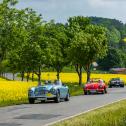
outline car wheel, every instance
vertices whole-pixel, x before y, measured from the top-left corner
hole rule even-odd
[[[58,90],[56,96],[56,97],[54,101],[57,103],[61,102],[60,101],[60,94]]]
[[[103,94],[105,94],[105,88],[102,93]]]
[[[29,97],[29,102],[30,104],[34,104],[35,100],[36,99],[30,98]]]
[[[70,97],[69,90],[65,99],[65,101],[69,101],[70,99]]]
[[[87,91],[84,91],[84,95],[87,95],[88,94]]]
[[[107,93],[107,89],[105,87],[104,91],[105,89],[105,93]]]
[[[124,88],[124,85],[120,86]]]
[[[87,91],[87,95],[90,95],[92,93],[89,91]]]
[[[45,103],[46,101],[45,100],[41,100],[41,103]]]
[[[109,85],[109,88],[111,88],[113,87]]]

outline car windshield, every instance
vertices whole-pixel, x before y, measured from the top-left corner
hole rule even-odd
[[[52,85],[52,82],[50,80],[46,80],[45,83],[45,85]]]
[[[99,79],[92,79],[91,78],[90,83],[99,82]]]

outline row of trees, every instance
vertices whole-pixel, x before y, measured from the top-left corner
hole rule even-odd
[[[90,78],[91,68],[93,62],[103,58],[107,53],[108,47],[107,34],[107,29],[101,26],[95,25],[91,23],[89,18],[80,16],[74,17],[69,18],[67,24],[57,23],[53,21],[48,22],[44,22],[41,16],[36,14],[32,9],[27,9],[19,10],[13,7],[17,1],[13,0],[3,0],[3,3],[0,4],[0,65],[1,73],[8,71],[10,71],[14,74],[20,72],[23,81],[24,73],[27,73],[27,81],[29,78],[31,72],[33,77],[35,73],[38,77],[39,84],[41,80],[41,73],[44,67],[53,68],[57,71],[57,79],[61,78],[59,75],[63,68],[68,65],[74,65],[79,77],[79,84],[82,85],[82,69],[86,70],[87,76],[87,82]]]

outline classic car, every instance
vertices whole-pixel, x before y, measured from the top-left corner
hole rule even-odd
[[[53,83],[47,83],[44,85],[40,85],[35,87],[31,87],[28,91],[28,97],[29,103],[33,104],[35,101],[36,100],[45,101],[49,100],[53,100],[57,103],[61,102],[60,101],[60,99],[64,99],[65,101],[69,101],[70,95],[68,86],[67,86],[63,84],[62,83],[60,80],[57,80]]]
[[[84,93],[84,95],[90,94],[93,93],[100,93],[104,94],[107,93],[107,87],[105,83],[102,79],[98,79],[94,78],[95,79],[91,79],[88,83],[85,84],[83,89]]]
[[[113,87],[124,87],[124,81],[120,78],[114,78],[110,79],[110,80],[108,84],[109,89],[110,88]]]

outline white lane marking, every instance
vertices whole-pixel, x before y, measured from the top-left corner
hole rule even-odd
[[[83,114],[87,113],[91,111],[93,111],[100,108],[110,105],[114,103],[119,102],[123,100],[126,100],[126,98],[122,98],[122,99],[114,101],[110,103],[108,103],[104,105],[97,107],[96,107],[92,109],[90,109],[86,111],[76,114],[72,116],[66,117],[57,121],[52,122],[44,125],[45,126],[49,126],[62,121],[73,118],[77,116],[79,116]],[[43,125],[42,124],[42,126],[43,126]]]

